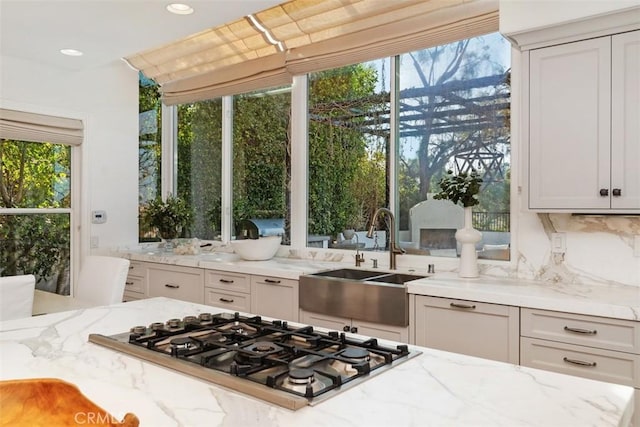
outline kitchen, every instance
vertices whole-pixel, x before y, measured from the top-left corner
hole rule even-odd
[[[83,228],[81,241],[87,247],[90,236],[98,236],[100,248],[136,246],[137,242],[137,128],[137,76],[119,62],[93,69],[89,72],[74,71],[72,83],[66,74],[54,68],[46,74],[47,68],[19,58],[3,58],[2,89],[3,106],[22,107],[34,111],[74,116],[79,112],[86,117],[86,130],[91,142],[83,152],[84,160],[89,165],[83,173],[83,218],[88,218],[90,210],[101,209],[108,211],[109,217],[108,223]],[[615,283],[637,286],[640,281],[640,265],[632,250],[633,236],[638,234],[637,217],[574,217],[564,214],[551,214],[550,222],[544,222],[534,213],[518,211],[516,229],[519,255],[513,257],[517,264],[517,277],[544,280],[602,284]],[[555,264],[548,257],[549,237],[552,231],[565,232],[567,236],[567,247],[563,264]],[[501,19],[513,27],[534,25],[521,22],[525,17],[536,16],[541,20],[563,14],[514,12],[509,21],[509,1],[501,6]],[[498,264],[487,264],[482,273],[493,276],[510,276],[513,271]],[[412,267],[410,256],[397,257],[401,267]],[[447,263],[437,260],[437,271],[449,270]],[[583,10],[573,12],[588,14],[595,11]],[[108,164],[120,164],[120,168],[109,168]],[[568,22],[573,16],[564,16]],[[521,198],[516,198],[515,204],[521,202]]]

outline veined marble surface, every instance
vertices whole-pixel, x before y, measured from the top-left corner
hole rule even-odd
[[[118,419],[130,411],[138,416],[143,427],[188,426],[399,426],[420,425],[443,426],[627,426],[632,414],[632,388],[419,347],[422,354],[316,405],[290,411],[220,387],[87,342],[89,333],[114,334],[127,331],[131,326],[213,311],[211,307],[162,298],[146,300],[9,321],[0,322],[0,379],[36,378],[59,378],[77,385],[86,396]]]
[[[443,271],[424,279],[407,283],[408,293],[453,298],[533,308],[561,311],[573,313],[640,321],[640,287],[617,283],[591,284],[557,281],[545,281],[525,279],[493,277],[483,275],[476,279],[460,279],[455,272]],[[267,261],[243,261],[236,254],[225,252],[207,252],[197,255],[177,255],[150,250],[119,251],[118,255],[134,260],[219,270],[231,272],[272,276],[298,280],[299,275],[339,268],[355,268],[350,261],[331,254],[312,258],[277,257]],[[425,271],[400,265],[398,272],[415,272],[426,275]],[[380,273],[390,270],[379,268]]]
[[[303,274],[309,274],[330,269],[336,267],[336,261],[330,258],[318,262],[312,259],[300,259],[284,257],[278,257],[263,261],[244,261],[236,254],[224,251],[214,251],[206,252],[196,255],[178,255],[171,253],[166,253],[153,248],[149,249],[127,250],[116,251],[113,255],[124,257],[134,261],[152,262],[173,265],[219,270],[238,273],[274,276],[289,279],[296,279]]]
[[[640,321],[640,287],[616,284],[604,285],[592,285],[557,282],[543,282],[527,280],[484,277],[473,279],[463,279],[452,273],[444,273],[407,283],[408,292],[413,294],[452,298],[524,307],[559,311],[629,320]]]

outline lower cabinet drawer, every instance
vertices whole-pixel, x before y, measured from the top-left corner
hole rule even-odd
[[[235,310],[240,312],[251,313],[250,298],[249,294],[244,294],[231,292],[227,292],[209,288],[205,288],[205,304],[230,310]]]
[[[125,291],[123,295],[123,302],[127,302],[132,301],[144,299],[145,297],[143,293]]]
[[[165,297],[202,304],[204,297],[204,277],[202,270],[183,267],[178,267],[174,266],[169,268],[151,267],[148,270],[148,297]]]
[[[521,365],[546,370],[608,382],[636,387],[640,387],[640,356],[626,353],[573,345],[523,337],[521,341]]]
[[[560,342],[631,353],[640,354],[640,323],[632,321],[540,310],[522,308],[521,313],[521,335],[529,337]]]
[[[135,277],[127,276],[125,283],[125,292],[134,292],[143,294],[145,290],[144,283],[144,279],[141,277]]]

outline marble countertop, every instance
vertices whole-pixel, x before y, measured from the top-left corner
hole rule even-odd
[[[316,272],[335,268],[339,263],[328,261],[317,261],[313,260],[279,257],[264,261],[244,261],[236,254],[228,252],[206,252],[196,255],[178,255],[170,253],[166,253],[156,250],[129,250],[116,252],[116,255],[135,261],[152,262],[173,265],[219,270],[238,273],[272,276],[288,279],[296,279],[303,274],[311,274]]]
[[[89,333],[114,334],[128,330],[131,326],[212,311],[211,307],[163,298],[154,298],[139,301],[0,322],[0,379],[36,378],[59,378],[74,384],[90,399],[120,420],[128,411],[137,414],[142,426],[263,426],[404,426],[413,425],[456,426],[462,425],[477,426],[626,426],[631,418],[633,388],[590,380],[419,347],[422,354],[314,406],[291,411],[87,342]]]
[[[559,311],[629,320],[640,321],[640,286],[616,285],[592,285],[556,282],[540,282],[516,279],[506,279],[486,277],[471,279],[462,279],[452,273],[444,273],[407,283],[408,292],[412,294],[461,299],[531,308]]]
[[[413,294],[452,298],[508,305],[630,320],[640,321],[640,286],[614,284],[608,285],[595,285],[575,283],[549,282],[483,276],[476,279],[461,279],[454,273],[443,272],[407,284],[408,293]],[[290,279],[297,279],[300,275],[338,268],[356,268],[345,260],[319,259],[309,259],[278,257],[267,261],[243,261],[236,254],[225,252],[213,252],[196,255],[182,255],[166,254],[156,251],[133,250],[117,252],[119,256],[123,256],[133,260],[212,269],[241,273],[273,276]],[[400,272],[414,272],[409,268],[400,268]],[[389,271],[380,268],[380,272]]]

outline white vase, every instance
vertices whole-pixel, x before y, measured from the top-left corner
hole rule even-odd
[[[461,245],[461,250],[458,277],[469,278],[475,278],[479,276],[476,247],[475,246],[482,238],[482,233],[472,227],[472,207],[464,207],[464,228],[457,230],[455,234],[455,238]]]

